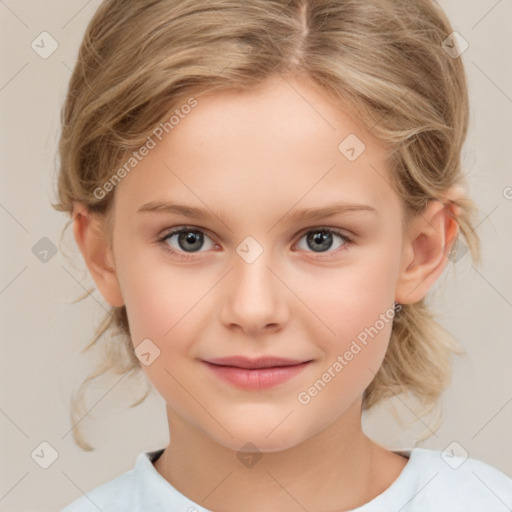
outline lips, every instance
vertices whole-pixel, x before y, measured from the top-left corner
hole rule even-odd
[[[298,365],[309,361],[269,356],[253,359],[243,356],[233,356],[231,357],[208,359],[206,362],[217,365],[224,366],[228,366],[247,369],[253,369],[277,367],[292,366]]]
[[[275,357],[270,356],[253,359],[242,356],[231,356],[233,357],[220,358],[205,360],[203,362],[215,376],[227,383],[240,389],[259,391],[282,384],[291,379],[298,374],[311,363],[311,360],[296,360],[287,358]]]

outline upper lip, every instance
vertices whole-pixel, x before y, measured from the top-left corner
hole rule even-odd
[[[275,367],[282,366],[289,366],[301,364],[310,361],[269,356],[257,358],[250,358],[243,356],[233,356],[229,357],[226,357],[204,360],[205,362],[217,365],[228,366],[250,369]]]

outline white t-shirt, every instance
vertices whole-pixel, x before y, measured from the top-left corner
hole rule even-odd
[[[481,461],[469,458],[465,459],[456,456],[443,458],[442,452],[423,448],[394,451],[410,459],[396,480],[383,492],[367,503],[350,512],[512,512],[512,479],[493,467]],[[163,449],[151,452],[142,452],[137,456],[134,468],[106,483],[95,488],[67,505],[61,512],[211,512],[183,495],[161,476],[152,464],[162,453]]]

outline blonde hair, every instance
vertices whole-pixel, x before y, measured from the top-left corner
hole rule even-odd
[[[62,113],[62,130],[59,147],[58,203],[52,205],[56,210],[72,214],[74,201],[80,201],[107,221],[105,227],[109,233],[114,191],[102,195],[97,193],[132,152],[146,142],[157,125],[168,119],[174,109],[204,92],[249,90],[275,74],[310,77],[381,141],[388,144],[396,189],[403,200],[405,217],[421,213],[431,199],[445,200],[443,195],[449,187],[465,184],[461,166],[461,149],[466,136],[469,115],[467,85],[462,61],[447,54],[442,43],[453,32],[449,20],[434,0],[253,0],[247,3],[230,0],[108,0],[101,3],[85,32]],[[383,364],[363,395],[363,409],[368,409],[386,397],[410,392],[421,402],[425,414],[433,409],[450,380],[452,355],[462,351],[451,335],[441,327],[423,301],[402,307],[394,319],[390,343]],[[102,364],[80,385],[78,398],[72,397],[71,417],[75,442],[85,450],[93,449],[84,440],[77,426],[87,383],[110,370],[119,374],[143,371],[132,347],[126,308],[111,308],[84,352],[103,339],[107,331],[120,335],[119,342],[103,343]],[[472,225],[477,206],[464,195],[457,203],[459,230],[474,260],[479,261],[479,241]],[[132,407],[147,397],[149,390]]]

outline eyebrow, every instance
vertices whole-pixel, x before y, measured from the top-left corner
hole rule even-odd
[[[358,211],[378,214],[377,209],[369,205],[356,203],[340,202],[316,209],[310,208],[300,210],[296,210],[282,217],[292,221],[300,221],[311,220],[329,217],[336,214],[341,213]],[[160,201],[152,201],[141,206],[137,211],[137,213],[177,214],[199,220],[211,219],[214,215],[219,218],[223,223],[223,211],[217,212],[211,209],[208,210],[176,203]]]

